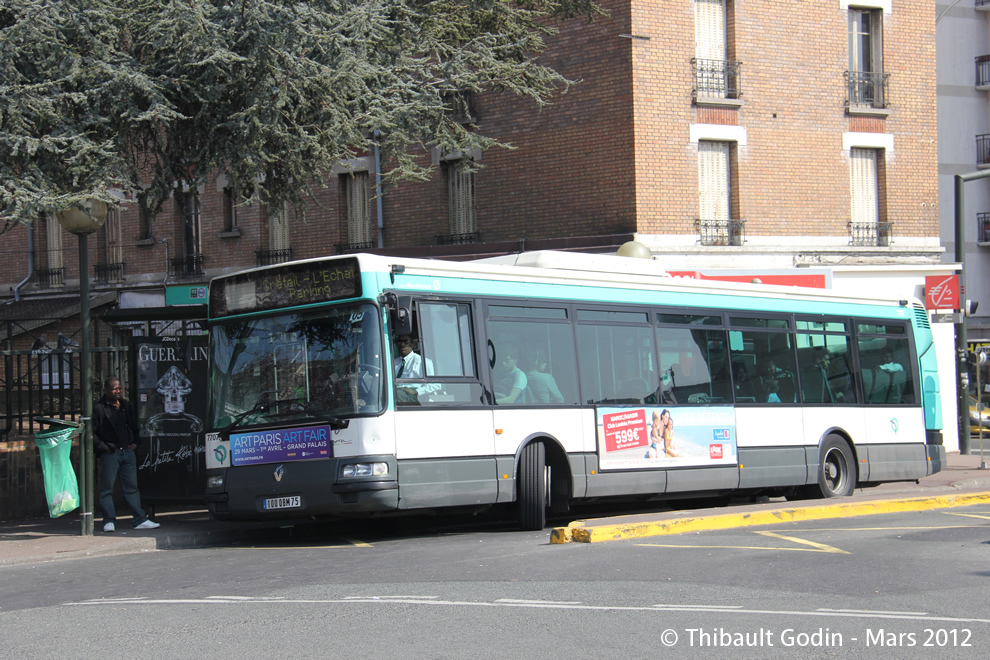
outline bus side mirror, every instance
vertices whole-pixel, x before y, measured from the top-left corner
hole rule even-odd
[[[396,306],[394,310],[393,321],[394,332],[395,336],[404,335],[413,335],[412,318],[412,302],[410,296],[398,296]]]
[[[413,330],[412,325],[412,300],[410,296],[398,296],[394,293],[388,292],[380,295],[378,299],[380,304],[388,310],[391,328],[394,336],[406,334],[411,335]]]

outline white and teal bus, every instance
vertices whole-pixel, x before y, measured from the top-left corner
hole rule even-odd
[[[372,516],[453,507],[515,506],[523,529],[543,529],[548,512],[563,513],[572,502],[616,498],[667,499],[697,495],[843,496],[879,482],[919,479],[944,466],[937,368],[928,316],[920,302],[873,300],[812,289],[676,279],[663,274],[656,262],[599,255],[537,252],[472,262],[409,259],[360,254],[285,263],[215,278],[210,286],[211,430],[207,435],[208,503],[214,517],[232,519],[304,516]]]

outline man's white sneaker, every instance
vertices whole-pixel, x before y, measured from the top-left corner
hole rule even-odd
[[[135,529],[154,529],[160,527],[160,524],[152,521],[149,519],[136,526],[135,525]]]
[[[103,527],[103,531],[106,533],[111,533],[115,532],[115,526],[114,522],[106,522]]]

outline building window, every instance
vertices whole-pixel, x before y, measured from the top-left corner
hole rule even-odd
[[[732,203],[733,197],[731,157],[732,143],[721,141],[698,141],[699,183],[699,224],[702,245],[742,245],[742,221],[732,218]]]
[[[63,239],[62,228],[54,214],[48,214],[45,218],[45,268],[39,269],[39,283],[42,288],[59,288],[64,286]]]
[[[461,159],[448,161],[445,165],[448,192],[449,234],[445,236],[438,236],[438,242],[442,244],[465,243],[477,242],[479,238],[477,226],[476,209],[475,175],[467,167],[471,162]]]
[[[123,262],[122,227],[119,209],[109,209],[102,232],[101,259],[94,267],[97,282],[106,283],[123,281]]]
[[[885,222],[882,191],[883,151],[878,149],[854,147],[850,149],[851,241],[852,245],[885,246],[890,244],[890,224]]]
[[[139,240],[143,242],[154,242],[154,236],[152,222],[154,216],[146,206],[148,199],[146,193],[139,193],[136,195],[139,229]]]
[[[739,62],[729,60],[728,46],[729,42],[728,37],[727,4],[726,0],[695,0],[695,21],[696,53],[693,61],[695,80],[695,98],[721,98],[736,99],[740,96],[739,83]]]
[[[371,249],[374,245],[374,234],[371,221],[370,188],[370,177],[368,171],[362,171],[345,174],[341,176],[345,199],[346,215],[347,242],[351,249]]]
[[[284,203],[280,210],[269,210],[267,222],[268,230],[268,250],[260,249],[256,251],[257,266],[265,266],[286,262],[293,259],[293,254],[289,239],[289,216],[290,208],[288,203]]]
[[[201,210],[199,198],[195,191],[189,191],[182,195],[183,219],[183,245],[184,255],[191,257],[201,255]]]
[[[883,73],[882,58],[882,11],[874,9],[850,9],[848,19],[849,36],[848,71],[849,104],[853,106],[869,106],[880,108],[887,108],[887,76]]]
[[[223,226],[222,233],[229,234],[239,233],[238,220],[238,205],[233,188],[223,188]]]
[[[172,267],[175,274],[181,276],[202,275],[203,260],[201,240],[201,211],[200,200],[196,188],[176,193],[176,204],[181,215],[181,224],[182,236],[181,255],[172,259]]]
[[[290,248],[289,241],[289,209],[288,204],[284,204],[282,208],[278,211],[270,213],[268,219],[268,225],[269,249],[273,251],[286,251]]]

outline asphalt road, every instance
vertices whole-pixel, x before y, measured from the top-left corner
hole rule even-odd
[[[382,535],[352,527],[342,536],[290,540],[269,545],[170,551],[7,567],[0,576],[0,658],[214,657],[449,658],[513,657],[623,658],[685,657],[728,658],[811,657],[983,658],[990,643],[990,573],[986,559],[990,537],[990,506],[972,507],[800,523],[595,544],[548,545],[548,532],[517,532],[495,527],[405,528]]]

